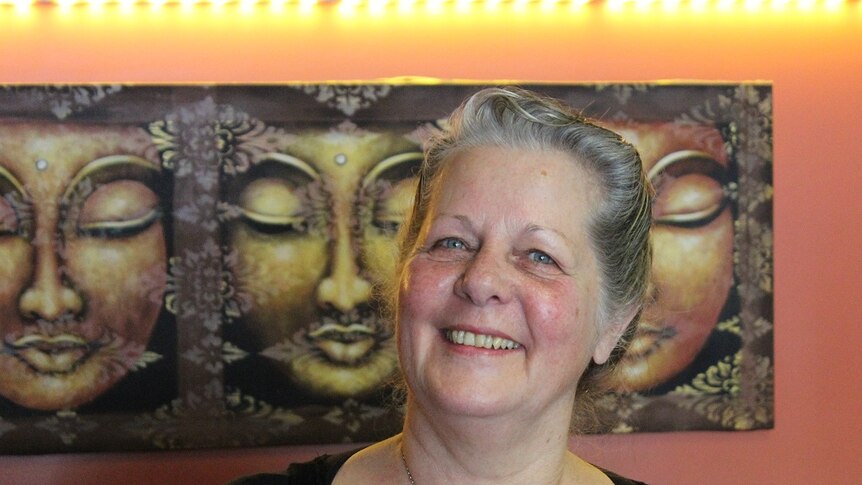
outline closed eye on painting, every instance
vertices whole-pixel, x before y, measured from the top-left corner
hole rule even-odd
[[[112,155],[95,160],[86,165],[75,175],[63,197],[61,205],[62,217],[61,224],[67,228],[73,228],[80,237],[115,238],[129,237],[144,231],[162,217],[161,201],[156,192],[162,179],[157,165],[140,157],[129,155]]]
[[[311,199],[312,188],[320,188],[319,176],[313,168],[298,158],[286,154],[275,153],[266,155],[249,173],[236,179],[228,195],[228,200],[237,206],[243,222],[254,231],[263,234],[288,236],[306,234],[310,229],[314,204]],[[320,190],[319,198],[323,198],[323,194]]]
[[[249,183],[240,194],[238,204],[243,221],[256,231],[265,234],[305,234],[308,230],[308,224],[303,214],[305,205],[302,198],[286,180],[279,178],[260,178]]]
[[[672,153],[659,160],[648,175],[655,186],[657,195],[653,205],[653,213],[656,223],[684,227],[697,227],[707,224],[717,217],[727,206],[728,199],[724,191],[723,185],[727,177],[726,169],[709,155],[698,151],[687,150]]]
[[[398,231],[412,205],[417,179],[417,173],[423,159],[423,154],[417,151],[398,154],[387,158],[378,163],[364,178],[362,189],[363,195],[362,199],[371,205],[371,225],[384,235],[394,236]]]
[[[78,217],[78,235],[93,237],[115,238],[132,236],[149,228],[153,223],[161,218],[161,212],[158,198],[154,192],[140,182],[127,180],[121,180],[99,186],[82,204]]]

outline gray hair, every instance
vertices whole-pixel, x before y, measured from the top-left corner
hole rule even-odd
[[[459,152],[479,147],[497,147],[536,150],[558,150],[569,155],[595,176],[600,186],[601,203],[595,209],[590,222],[589,239],[599,264],[600,280],[599,324],[603,325],[629,314],[635,315],[608,361],[600,366],[593,363],[579,382],[579,393],[597,387],[604,376],[616,366],[633,334],[646,297],[652,253],[649,237],[653,191],[647,179],[637,150],[619,135],[588,120],[580,114],[557,101],[519,88],[486,88],[471,96],[450,116],[448,129],[431,138],[426,148],[413,210],[402,228],[398,274],[402,274],[405,265],[416,245],[421,227],[428,212],[434,189],[440,178],[444,164]]]

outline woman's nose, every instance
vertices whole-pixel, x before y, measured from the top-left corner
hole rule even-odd
[[[332,244],[330,259],[330,267],[328,275],[319,282],[317,289],[317,298],[320,306],[331,306],[343,312],[347,312],[361,304],[368,302],[372,295],[372,284],[364,278],[360,274],[349,225],[345,222],[336,227],[335,239]]]
[[[77,315],[83,310],[83,301],[80,295],[63,280],[60,258],[56,251],[55,244],[50,238],[42,238],[36,237],[35,248],[35,264],[32,282],[23,292],[19,299],[19,313],[27,319],[54,321],[65,315]]]
[[[473,304],[480,306],[495,303],[505,303],[510,300],[513,292],[512,283],[508,275],[511,269],[504,255],[495,254],[489,249],[481,248],[467,264],[460,278],[456,281],[455,292],[463,298],[469,299]]]

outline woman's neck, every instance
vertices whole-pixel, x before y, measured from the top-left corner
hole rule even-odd
[[[513,483],[548,484],[566,483],[572,475],[576,475],[579,463],[592,467],[568,452],[568,414],[552,413],[539,413],[530,419],[514,419],[510,417],[453,417],[427,413],[414,402],[409,402],[401,445],[411,472],[419,485],[463,483],[480,484],[486,483],[501,484]]]

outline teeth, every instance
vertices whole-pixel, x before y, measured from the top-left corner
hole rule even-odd
[[[445,330],[445,337],[451,342],[463,345],[472,346],[482,348],[500,350],[511,350],[519,348],[520,344],[508,339],[488,335],[476,334],[470,332],[458,330]]]

